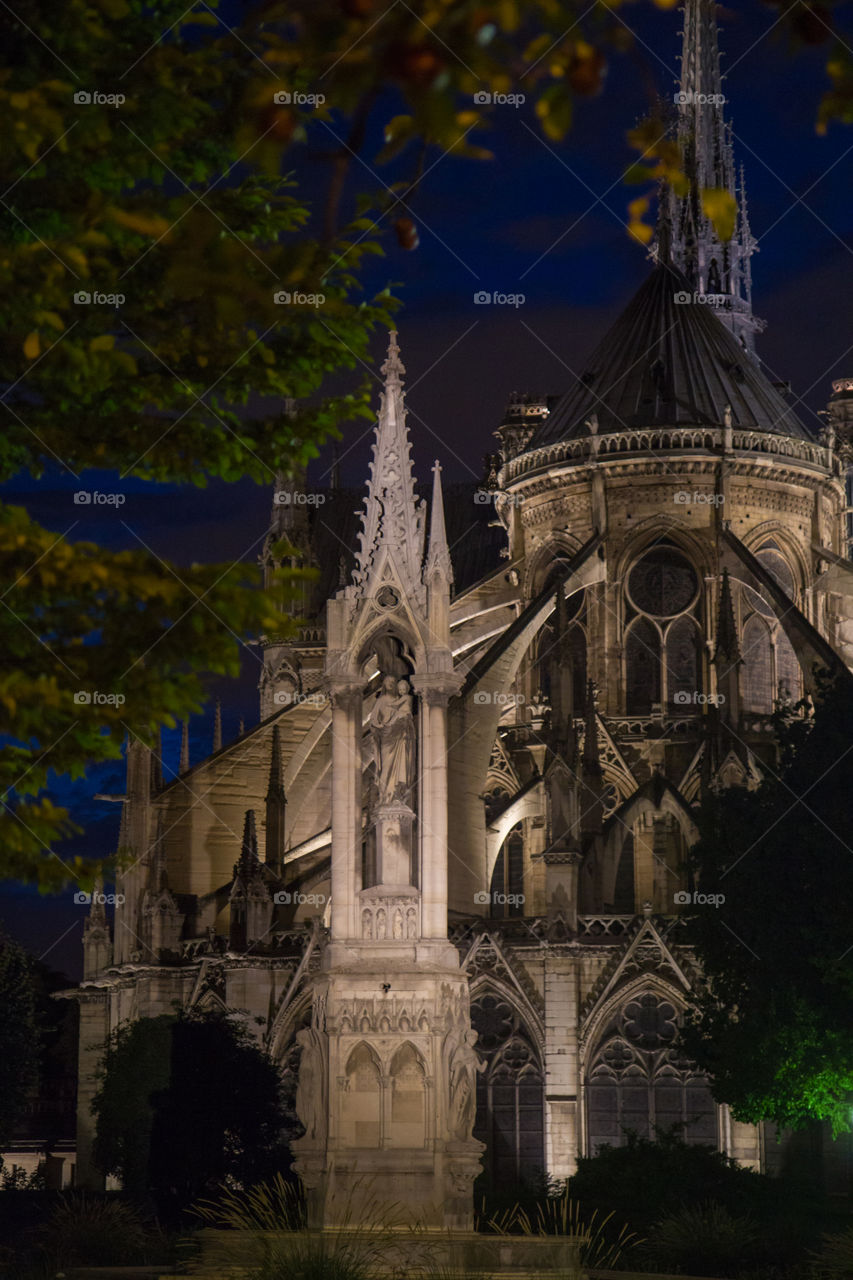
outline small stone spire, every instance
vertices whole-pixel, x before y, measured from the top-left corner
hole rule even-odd
[[[553,628],[554,640],[549,663],[551,718],[549,746],[552,753],[559,755],[570,765],[575,765],[576,743],[574,731],[572,697],[573,674],[568,634],[569,622],[564,585],[560,584],[556,590]]]
[[[424,505],[416,498],[402,381],[405,370],[401,360],[396,331],[390,331],[387,357],[381,369],[385,381],[374,439],[367,496],[353,578],[357,596],[370,595],[381,559],[390,558],[404,589],[416,596],[420,587],[424,536]]]
[[[244,870],[249,870],[259,863],[255,816],[254,810],[250,809],[245,811],[243,835],[240,858],[235,870],[235,874]]]
[[[213,752],[219,751],[222,747],[222,724],[221,701],[217,696],[215,704],[213,739]]]
[[[266,863],[277,875],[281,875],[284,865],[286,830],[286,796],[282,779],[282,764],[279,726],[275,725],[273,729],[271,759],[267,793],[265,798],[266,810]]]
[[[730,663],[739,661],[741,656],[737,634],[728,570],[724,567],[718,604],[714,663],[723,661]]]
[[[453,581],[452,564],[447,543],[441,477],[441,465],[437,459],[433,467],[433,486],[430,519],[430,531],[429,544],[424,571],[424,581],[428,582],[437,572],[449,587]]]
[[[187,772],[190,766],[189,747],[189,730],[188,721],[184,720],[182,726],[179,765],[179,774],[183,774]]]

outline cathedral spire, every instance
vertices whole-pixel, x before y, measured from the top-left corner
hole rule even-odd
[[[183,720],[182,725],[179,764],[179,774],[185,774],[189,769],[189,733],[188,720]]]
[[[437,572],[448,586],[453,582],[452,564],[447,543],[441,476],[441,465],[437,459],[433,467],[433,487],[430,518],[430,537],[423,577],[426,583]]]
[[[383,562],[390,560],[402,587],[408,593],[419,595],[424,537],[424,516],[422,503],[416,498],[402,380],[405,370],[401,361],[396,331],[390,331],[387,359],[381,367],[384,383],[374,441],[367,496],[354,575],[356,595],[367,595],[377,586]]]
[[[222,724],[221,701],[217,696],[215,704],[214,726],[213,733],[213,751],[215,752],[221,749],[222,745]]]
[[[741,655],[738,642],[728,570],[724,567],[718,606],[714,663],[724,661],[728,663],[739,661]]]
[[[749,231],[742,174],[738,185],[733,154],[731,126],[725,121],[715,0],[684,0],[684,19],[679,89],[674,96],[677,107],[676,136],[681,148],[682,164],[691,187],[685,195],[677,195],[668,186],[662,194],[656,250],[657,260],[664,260],[667,241],[672,241],[668,256],[685,276],[696,294],[720,298],[710,306],[754,359],[754,337],[765,325],[752,314],[750,257],[757,247]],[[702,192],[708,189],[725,193],[732,202],[739,201],[739,211],[732,238],[722,242],[703,206]]]

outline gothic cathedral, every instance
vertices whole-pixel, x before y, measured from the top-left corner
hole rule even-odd
[[[848,554],[846,478],[853,416],[853,380],[835,383],[821,440],[813,439],[756,355],[750,262],[754,247],[724,114],[714,7],[710,0],[686,0],[677,130],[695,186],[722,187],[739,199],[734,238],[721,244],[696,198],[664,193],[649,276],[568,389],[553,397],[511,397],[484,486],[444,486],[437,462],[428,493],[413,477],[398,335],[390,334],[366,497],[335,486],[312,508],[281,480],[264,557],[270,573],[282,538],[319,574],[295,607],[308,626],[264,641],[259,723],[226,745],[217,726],[212,753],[163,785],[154,753],[131,740],[119,847],[133,860],[122,877],[113,937],[98,905],[86,923],[80,1005],[78,1183],[93,1185],[91,1101],[105,1038],[122,1022],[201,1005],[239,1010],[281,1071],[298,1119],[292,1151],[316,1222],[332,1222],[367,1174],[375,1196],[420,1205],[429,1224],[470,1228],[474,1178],[505,1182],[540,1170],[565,1178],[583,1154],[676,1124],[688,1142],[712,1144],[753,1168],[772,1169],[775,1147],[761,1129],[735,1122],[677,1046],[677,1030],[700,975],[680,927],[679,907],[698,893],[686,865],[703,787],[755,783],[773,757],[773,706],[810,690],[813,668],[853,664],[853,571]]]

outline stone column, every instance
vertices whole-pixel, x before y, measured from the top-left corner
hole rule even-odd
[[[579,1118],[580,1068],[577,1035],[578,989],[577,956],[565,953],[546,956],[545,989],[545,1022],[546,1166],[550,1175],[557,1178],[567,1178],[575,1172],[580,1151]]]
[[[334,942],[358,937],[360,932],[357,916],[359,891],[361,887],[362,767],[361,735],[362,731],[362,687],[354,682],[330,682],[328,690],[332,707],[331,823],[332,829],[331,860],[331,932]]]
[[[426,939],[442,939],[447,937],[448,872],[447,706],[450,698],[461,687],[461,678],[450,672],[433,675],[416,676],[411,683],[421,698],[421,738],[419,763],[423,782],[422,791],[423,801],[419,825],[421,912],[421,936]]]

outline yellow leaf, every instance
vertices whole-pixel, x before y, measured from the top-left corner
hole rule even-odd
[[[734,231],[737,212],[737,201],[729,191],[719,188],[703,188],[701,194],[702,209],[712,223],[717,234],[723,242],[730,240]]]
[[[38,331],[32,331],[26,338],[23,345],[23,350],[25,355],[28,360],[33,360],[37,358],[41,351],[40,340]]]
[[[114,336],[110,334],[105,334],[92,339],[89,345],[89,350],[93,352],[102,351],[107,351],[112,350],[115,342]]]
[[[27,110],[30,104],[30,95],[27,93],[11,93],[8,99],[10,106],[17,110]]]
[[[641,220],[643,214],[649,209],[649,200],[645,197],[639,197],[628,204],[628,212],[632,222],[636,222]]]
[[[155,214],[132,213],[115,207],[110,207],[107,211],[108,216],[116,223],[140,234],[155,237],[163,236],[168,230],[171,224],[164,218]]]
[[[640,221],[633,221],[628,224],[628,233],[643,244],[648,244],[651,240],[653,236],[653,228],[647,224]]]
[[[203,368],[207,366],[208,362],[208,357],[201,355],[197,355],[197,361],[198,365]]]
[[[41,323],[46,323],[61,332],[64,331],[65,326],[60,316],[56,313],[52,311],[45,311],[41,310],[36,313],[35,318]]]

